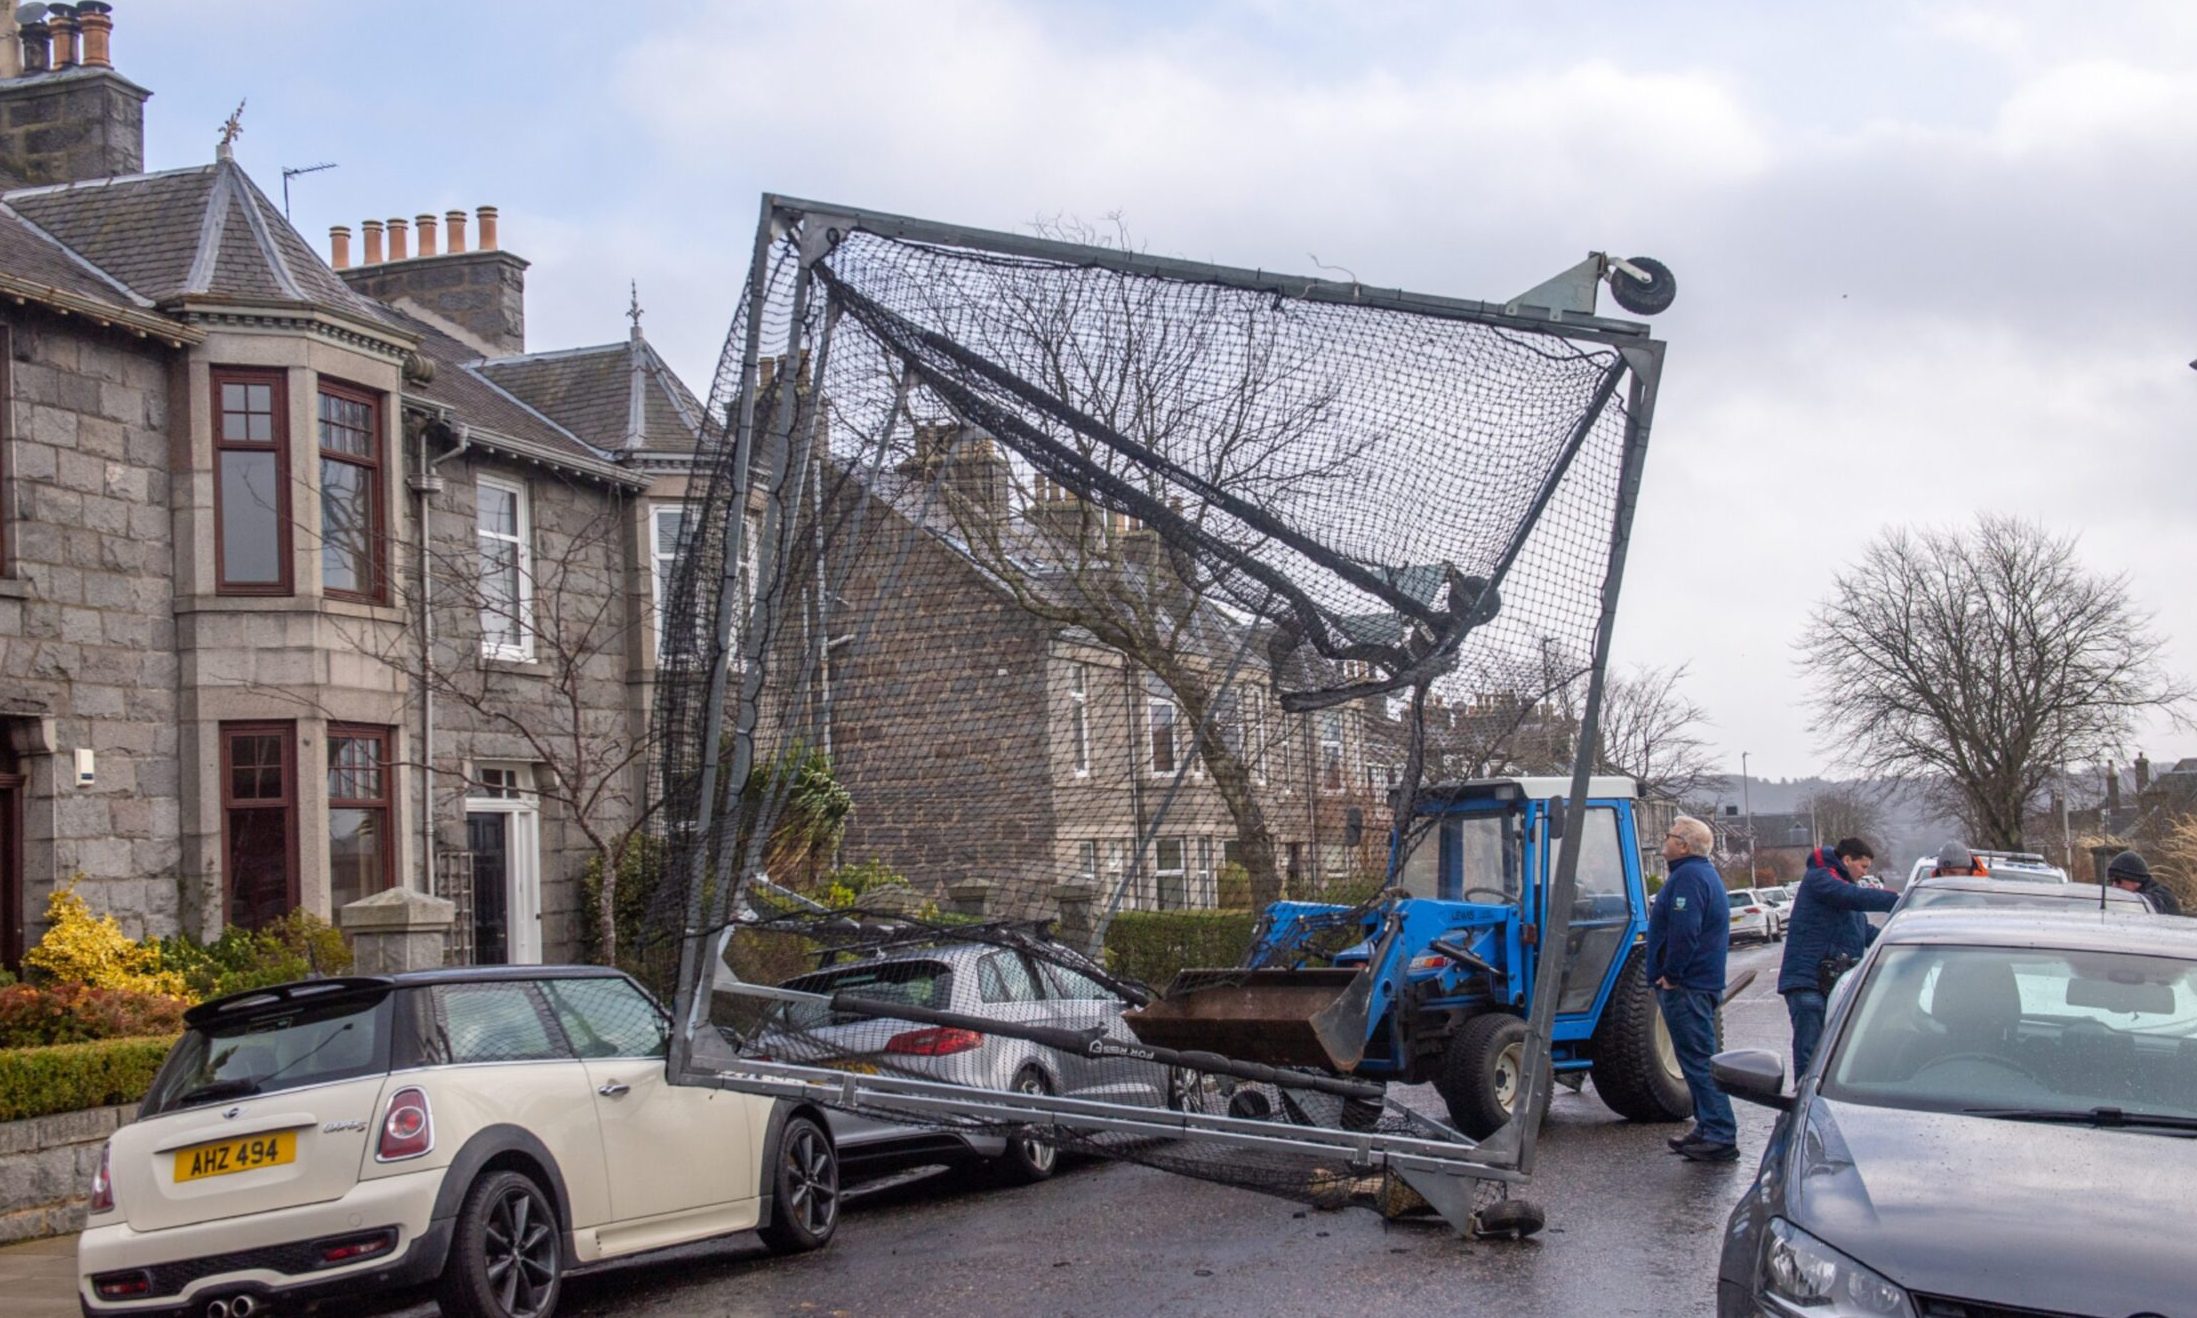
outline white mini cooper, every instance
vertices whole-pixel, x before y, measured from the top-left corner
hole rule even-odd
[[[765,1097],[667,1083],[665,1013],[632,979],[602,967],[487,967],[300,982],[205,1003],[185,1014],[187,1031],[161,1069],[135,1123],[118,1130],[104,1151],[77,1257],[84,1313],[241,1318],[308,1300],[434,1283],[445,1312],[470,1318],[545,1318],[556,1308],[563,1276],[573,1266],[753,1228],[777,1251],[817,1249],[832,1236],[839,1206],[837,1155],[821,1113]]]

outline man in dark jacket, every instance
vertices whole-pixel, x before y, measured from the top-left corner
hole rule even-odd
[[[1873,850],[1859,838],[1847,838],[1828,851],[1813,849],[1792,910],[1777,988],[1785,999],[1792,1028],[1795,1080],[1805,1073],[1814,1055],[1823,1030],[1827,996],[1838,973],[1858,959],[1876,935],[1864,913],[1891,910],[1900,894],[1859,884],[1873,866]]]
[[[1668,1141],[1673,1150],[1696,1162],[1736,1162],[1736,1122],[1729,1099],[1710,1076],[1709,1063],[1715,1048],[1715,1019],[1725,982],[1730,920],[1728,899],[1721,877],[1706,857],[1713,848],[1713,834],[1705,823],[1682,815],[1675,820],[1661,848],[1670,871],[1649,909],[1645,974],[1657,990],[1658,1002],[1693,1100],[1695,1126],[1690,1134]]]
[[[2123,850],[2108,864],[2107,879],[2114,887],[2139,894],[2148,902],[2155,914],[2180,915],[2182,911],[2178,900],[2170,890],[2152,875],[2144,858],[2132,850]]]

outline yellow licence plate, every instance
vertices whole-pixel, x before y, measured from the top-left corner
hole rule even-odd
[[[864,1061],[841,1059],[831,1059],[819,1062],[818,1066],[829,1069],[836,1069],[846,1072],[865,1075],[880,1075],[879,1068],[876,1064]]]
[[[174,1179],[178,1183],[291,1163],[296,1159],[296,1132],[285,1131],[196,1146],[175,1153]]]

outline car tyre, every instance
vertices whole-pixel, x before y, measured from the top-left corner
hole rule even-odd
[[[1008,1138],[1005,1151],[995,1160],[994,1171],[1002,1182],[1019,1185],[1033,1184],[1051,1178],[1057,1169],[1059,1151],[1056,1146],[1031,1136],[1016,1134]],[[1042,1071],[1034,1067],[1027,1067],[1016,1076],[1013,1087],[1018,1094],[1049,1095],[1054,1090]]]
[[[537,1184],[523,1173],[506,1170],[485,1174],[471,1186],[460,1209],[438,1295],[443,1312],[453,1318],[551,1318],[561,1294],[563,1235],[552,1203]]]
[[[1605,1106],[1625,1119],[1646,1122],[1676,1122],[1692,1115],[1691,1092],[1679,1067],[1662,1014],[1645,974],[1645,949],[1636,949],[1627,960],[1593,1037],[1591,1077]],[[1721,1012],[1717,1016],[1717,1037],[1721,1045]]]
[[[840,1196],[837,1156],[826,1131],[810,1117],[797,1115],[785,1121],[775,1158],[772,1183],[773,1209],[770,1221],[757,1232],[765,1245],[774,1253],[787,1254],[813,1251],[827,1244],[835,1233]]]
[[[1475,1140],[1487,1138],[1511,1119],[1511,1106],[1521,1091],[1522,1062],[1527,1031],[1525,1021],[1509,1014],[1490,1012],[1471,1018],[1450,1038],[1435,1085],[1457,1130]]]

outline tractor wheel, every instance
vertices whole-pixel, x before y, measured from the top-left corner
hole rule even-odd
[[[1623,1118],[1646,1122],[1674,1122],[1692,1115],[1691,1094],[1678,1064],[1674,1047],[1653,992],[1644,975],[1645,949],[1629,956],[1593,1038],[1592,1080],[1605,1105]],[[1716,1034],[1721,1045],[1721,1018],[1719,1014]]]
[[[1485,1139],[1510,1120],[1512,1106],[1520,1095],[1527,1028],[1524,1020],[1507,1014],[1490,1012],[1471,1018],[1451,1037],[1434,1085],[1447,1106],[1454,1128],[1471,1139]]]

